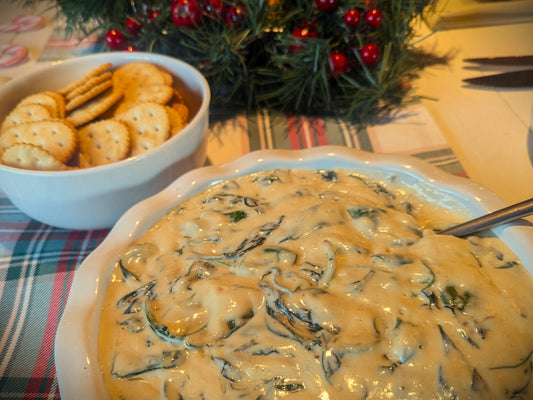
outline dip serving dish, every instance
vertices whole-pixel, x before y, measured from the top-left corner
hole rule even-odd
[[[80,79],[104,64],[111,63],[111,69],[115,70],[123,65],[134,62],[146,62],[162,69],[171,75],[173,80],[172,87],[180,92],[189,110],[189,121],[183,129],[160,145],[144,153],[112,163],[89,168],[72,169],[61,171],[39,171],[11,167],[0,163],[0,186],[10,200],[22,211],[36,220],[57,227],[71,229],[91,229],[110,228],[127,209],[138,202],[157,193],[186,171],[204,165],[206,158],[210,96],[209,84],[198,70],[181,60],[158,54],[139,52],[109,52],[80,57],[46,65],[31,73],[11,81],[0,87],[0,122],[25,97],[39,92],[59,90]]]
[[[135,205],[122,216],[102,244],[89,255],[76,273],[66,308],[57,331],[55,343],[55,356],[57,375],[62,399],[77,399],[82,392],[84,399],[104,399],[108,397],[100,371],[97,356],[97,347],[100,312],[106,290],[109,283],[117,255],[179,203],[215,183],[258,171],[281,168],[314,170],[337,169],[355,170],[366,176],[382,179],[392,176],[400,176],[403,183],[414,189],[429,201],[464,216],[464,220],[501,208],[506,204],[492,192],[466,179],[453,176],[412,157],[388,155],[377,155],[343,147],[325,146],[301,151],[262,151],[251,153],[224,165],[204,167],[186,173],[158,194]],[[516,223],[497,227],[492,230],[522,261],[529,273],[533,275],[533,228]]]

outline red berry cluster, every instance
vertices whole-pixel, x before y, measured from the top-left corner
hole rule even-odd
[[[138,51],[137,47],[133,45],[126,45],[126,37],[123,32],[117,29],[111,29],[106,33],[105,40],[107,47],[112,50]],[[150,23],[159,16],[159,11],[150,11],[148,15],[144,18],[141,18],[140,16],[128,18],[125,24],[125,32],[131,37],[136,37],[141,33],[143,25],[141,21],[146,23]]]
[[[246,7],[237,5],[229,7],[220,0],[205,0],[200,2],[195,0],[172,0],[170,11],[170,18],[173,24],[178,28],[193,28],[200,22],[202,18],[207,18],[214,21],[223,21],[229,26],[233,26],[241,22],[247,14]],[[153,11],[149,9],[145,9],[134,17],[129,18],[125,24],[125,31],[129,36],[133,38],[141,34],[144,24],[149,24],[156,18],[160,16],[159,11]],[[111,29],[106,33],[105,41],[109,49],[114,50],[127,50],[131,51],[138,50],[133,46],[126,46],[126,36],[121,30],[115,29]]]
[[[317,38],[318,34],[312,24],[305,24],[304,26],[296,28],[292,33],[293,37],[298,39]],[[289,49],[291,53],[296,53],[301,51],[305,48],[303,44],[294,44],[290,45]],[[297,41],[301,43],[301,40]]]
[[[111,29],[106,33],[105,38],[105,42],[107,46],[110,50],[115,50],[136,51],[137,49],[135,46],[131,45],[126,46],[126,39],[123,33],[116,29]]]
[[[339,7],[338,0],[314,0],[315,8],[320,12],[328,13],[337,12],[341,12],[343,22],[347,29],[355,31],[359,26],[363,25],[361,21],[363,18],[364,22],[364,29],[374,30],[381,25],[383,17],[380,9],[372,7],[371,1],[366,1],[364,9],[349,9],[344,12],[338,11]],[[291,45],[289,49],[291,53],[296,53],[303,50],[304,46],[301,39],[312,38],[317,38],[318,35],[313,24],[306,23],[292,32],[292,36],[298,39],[297,44]],[[380,55],[380,48],[374,43],[367,43],[362,48],[356,49],[359,53],[361,59],[364,64],[368,66],[374,65],[379,61]],[[333,75],[345,73],[349,70],[350,62],[345,54],[339,51],[335,51],[330,54],[330,67]]]
[[[225,21],[228,26],[232,26],[241,22],[244,18],[247,12],[246,7],[238,5],[229,7],[220,0],[206,0],[200,3],[195,0],[173,0],[170,12],[172,21],[177,28],[192,28],[198,24],[202,18],[207,18],[216,21]]]
[[[374,64],[379,60],[380,54],[380,48],[374,43],[367,43],[359,51],[360,57],[364,64],[369,66]],[[369,29],[376,29],[382,24],[382,12],[377,8],[369,8],[364,14],[364,22]],[[354,29],[358,27],[361,21],[361,12],[357,9],[348,9],[343,16],[343,23],[350,29]]]
[[[169,17],[174,26],[180,29],[190,29],[198,25],[202,19],[217,22],[223,21],[228,27],[232,27],[243,21],[247,14],[246,8],[240,5],[230,6],[221,0],[172,0]],[[368,0],[359,8],[352,8],[345,11],[340,8],[338,0],[311,0],[318,13],[328,13],[332,15],[339,15],[339,24],[344,24],[347,33],[347,39],[351,36],[366,37],[368,32],[374,31],[381,25],[383,17],[380,9],[372,6],[372,0]],[[125,50],[132,51],[137,50],[133,45],[126,46],[127,38],[134,38],[142,34],[143,28],[161,15],[156,11],[146,8],[127,20],[124,27],[125,32],[115,29],[108,31],[105,37],[106,44],[112,50]],[[306,22],[291,32],[295,42],[289,46],[289,51],[294,54],[305,49],[305,39],[318,38],[316,24]],[[348,72],[352,66],[359,62],[353,58],[349,60],[350,52],[333,50],[330,55],[329,65],[333,76]],[[380,49],[377,44],[370,42],[354,49],[359,54],[359,58],[366,66],[371,66],[377,63],[380,57]]]
[[[142,9],[138,10],[134,8],[133,13],[134,15],[127,19],[123,28],[119,29],[114,28],[108,31],[105,37],[105,42],[109,49],[114,50],[137,51],[137,47],[133,45],[126,45],[128,39],[134,39],[142,34],[144,27],[153,22],[156,18],[160,17],[160,11],[152,9],[145,4],[143,4]]]

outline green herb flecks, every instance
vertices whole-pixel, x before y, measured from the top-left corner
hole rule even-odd
[[[263,244],[272,231],[276,230],[281,224],[284,218],[283,215],[278,218],[278,220],[273,222],[267,223],[261,226],[258,231],[253,234],[249,237],[244,239],[235,250],[230,252],[224,253],[224,258],[236,258],[240,257],[249,251]]]
[[[164,351],[160,354],[156,354],[137,359],[144,364],[132,367],[128,360],[121,361],[120,356],[122,355],[118,354],[113,363],[111,372],[113,377],[125,379],[133,378],[148,372],[163,369],[170,369],[181,365],[187,358],[186,352],[182,350],[177,350],[173,351]]]
[[[132,272],[123,266],[122,260],[118,260],[117,262],[120,269],[123,275],[124,279],[128,280],[130,278],[136,281],[139,281],[139,278]]]
[[[218,357],[213,356],[212,359],[217,365],[221,367],[221,374],[223,377],[231,382],[236,382],[242,379],[242,375],[240,371],[234,366],[226,360]]]
[[[357,219],[365,217],[370,219],[377,224],[379,216],[385,214],[386,212],[385,210],[378,208],[369,207],[360,205],[355,205],[345,208],[352,219]]]
[[[293,379],[284,378],[284,377],[279,376],[274,378],[269,382],[272,383],[275,389],[285,392],[296,392],[304,389],[305,388],[304,384]]]
[[[124,314],[133,314],[141,311],[143,303],[153,295],[151,291],[157,282],[154,280],[142,286],[134,291],[129,293],[121,298],[117,303],[117,308],[122,309]]]
[[[519,264],[518,262],[514,260],[509,260],[511,261],[506,261],[505,263],[495,267],[493,268],[497,269],[508,269],[513,268],[518,266]]]
[[[323,351],[321,355],[321,363],[323,371],[325,375],[328,380],[333,374],[339,370],[342,365],[342,356],[339,352],[334,349],[329,348]]]
[[[297,255],[295,252],[279,247],[266,247],[262,250],[268,255],[274,255],[277,263],[280,263],[290,265],[295,265],[297,260]]]
[[[167,326],[158,322],[155,317],[150,308],[150,306],[145,303],[144,306],[145,317],[148,324],[158,338],[168,343],[181,347],[190,348],[190,349],[200,347],[196,344],[191,344],[189,336],[199,332],[206,328],[207,324],[201,327],[195,331],[191,332],[186,335],[176,335],[170,332]]]
[[[374,276],[376,272],[374,270],[370,270],[363,278],[356,281],[350,283],[347,288],[346,292],[353,295],[358,295],[362,293],[365,289],[367,282]]]
[[[223,214],[226,215],[232,223],[236,223],[248,217],[248,215],[245,211],[241,210],[237,210],[237,211],[228,212]]]
[[[338,176],[336,172],[332,170],[320,170],[316,172],[321,176],[321,177],[327,181],[329,181],[333,182],[337,180]]]
[[[318,282],[318,286],[327,287],[333,278],[335,274],[337,267],[336,255],[332,245],[328,242],[325,242],[326,248],[327,260],[327,264],[325,269]]]
[[[391,254],[376,254],[371,257],[371,261],[378,267],[385,267],[390,268],[399,267],[404,265],[413,263],[413,259],[411,256],[404,254],[398,254],[395,253]]]
[[[472,374],[472,383],[471,385],[472,391],[479,393],[484,393],[488,395],[490,393],[489,391],[489,387],[485,380],[483,378],[479,373],[476,368],[474,368]]]
[[[253,309],[250,309],[250,310],[238,318],[233,319],[226,321],[226,325],[229,331],[227,335],[224,338],[228,337],[236,331],[247,323],[255,315]]]
[[[259,182],[260,186],[267,187],[265,186],[269,186],[275,183],[276,182],[282,182],[282,181],[279,176],[278,176],[274,174],[269,174],[261,179]]]
[[[454,313],[457,311],[464,311],[472,297],[472,294],[468,291],[463,292],[465,293],[460,294],[454,286],[447,286],[441,293],[441,299],[445,307],[450,308]]]
[[[429,276],[423,280],[422,281],[421,283],[425,285],[423,289],[421,290],[424,290],[428,288],[434,284],[435,282],[435,275],[432,269],[428,264],[428,263],[423,260],[422,259],[422,264],[429,272]]]

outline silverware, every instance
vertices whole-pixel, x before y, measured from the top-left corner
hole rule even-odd
[[[476,85],[499,88],[514,88],[533,87],[533,69],[523,69],[508,72],[504,72],[495,74],[464,79],[463,82],[467,84]],[[467,58],[462,61],[473,64],[477,64],[477,68],[499,66],[503,67],[516,66],[533,66],[533,55],[526,55],[522,56],[485,57],[479,58]]]
[[[533,55],[526,55],[524,56],[514,56],[494,57],[472,58],[463,59],[464,62],[486,65],[504,66],[508,66],[533,65]]]
[[[493,87],[506,88],[533,87],[533,69],[529,69],[527,70],[522,70],[495,74],[471,78],[463,79],[463,82],[470,84]]]
[[[533,198],[521,202],[504,208],[455,226],[444,230],[438,233],[461,237],[487,229],[491,227],[503,224],[533,214]]]

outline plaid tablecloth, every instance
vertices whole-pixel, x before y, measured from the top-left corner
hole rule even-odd
[[[63,312],[76,271],[86,256],[104,240],[109,230],[79,231],[59,229],[31,220],[5,198],[0,191],[0,399],[59,399],[60,395],[55,371],[53,350],[56,329]],[[392,121],[360,131],[350,122],[337,118],[310,118],[297,115],[273,114],[266,110],[250,115],[244,112],[231,112],[227,110],[213,110],[208,150],[208,163],[221,164],[253,150],[278,148],[297,149],[333,144],[358,148],[369,152],[407,154],[423,159],[452,174],[464,176],[464,171],[435,124],[422,106],[416,105],[407,110],[403,110]],[[40,59],[65,58],[90,52],[92,43],[63,42],[56,33],[50,39]]]

